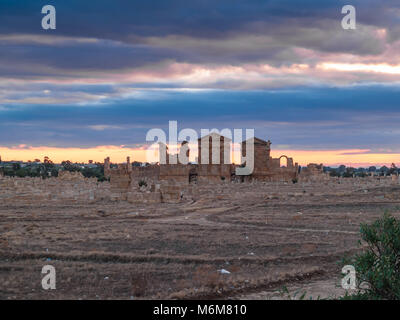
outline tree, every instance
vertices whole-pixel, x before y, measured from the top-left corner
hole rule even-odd
[[[48,158],[50,157],[46,156],[44,158],[44,163],[47,164],[52,164],[53,162]]]
[[[330,171],[329,175],[332,177],[336,177],[340,176],[340,175],[336,169],[334,169]]]
[[[398,173],[398,169],[394,163],[393,164],[392,162],[391,167],[389,170],[389,174],[396,174]]]
[[[67,160],[68,161],[63,161],[61,164],[64,170],[71,172],[75,172],[80,171],[80,167],[77,165],[72,163],[71,161]]]
[[[58,177],[59,173],[60,172],[56,169],[55,168],[51,169],[51,176],[54,177]]]
[[[106,180],[104,176],[104,166],[100,165],[99,165],[95,168],[85,168],[81,170],[82,175],[87,178],[97,178],[99,182],[105,181]]]
[[[362,241],[358,244],[365,244],[366,248],[359,254],[350,259],[344,259],[343,263],[353,265],[356,271],[358,292],[352,297],[348,296],[344,298],[381,299],[400,300],[400,222],[395,218],[386,212],[382,217],[371,224],[361,224],[360,232]]]
[[[20,169],[16,171],[15,174],[17,177],[21,177],[22,178],[27,176],[30,174],[26,171],[28,170],[22,169]]]
[[[355,169],[351,167],[347,167],[349,168],[346,168],[345,173],[344,171],[343,177],[353,177],[354,171]]]
[[[379,169],[380,173],[381,177],[382,176],[388,173],[389,172],[389,168],[385,166],[384,166]]]

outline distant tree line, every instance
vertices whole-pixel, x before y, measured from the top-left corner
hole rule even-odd
[[[81,165],[72,163],[69,161],[63,161],[61,164],[62,170],[68,171],[71,172],[80,172],[84,177],[89,178],[97,178],[99,182],[102,182],[107,180],[107,179],[104,175],[104,165],[99,163],[96,164],[95,167],[82,167]]]
[[[342,165],[337,168],[324,167],[324,171],[329,173],[330,176],[335,177],[343,177],[347,178],[356,176],[357,177],[366,177],[373,173],[379,175],[377,176],[382,176],[396,174],[400,174],[400,168],[399,170],[393,162],[391,167],[383,166],[378,169],[374,166],[370,166],[369,168],[359,168],[347,167],[344,165]]]
[[[23,178],[24,177],[40,177],[44,179],[51,177],[58,177],[58,170],[52,162],[46,162],[42,163],[28,164],[24,167],[19,163],[14,163],[10,166],[6,166],[2,168],[4,176],[19,177]]]
[[[69,161],[63,161],[60,166],[55,164],[47,157],[45,157],[44,162],[40,164],[39,160],[22,165],[19,163],[11,163],[11,165],[4,165],[1,169],[4,175],[4,176],[17,177],[41,177],[42,179],[46,179],[52,177],[58,177],[59,171],[80,172],[84,177],[89,178],[97,178],[99,182],[105,181],[107,180],[104,175],[104,165],[99,163],[90,166],[83,166],[79,164],[73,163]]]

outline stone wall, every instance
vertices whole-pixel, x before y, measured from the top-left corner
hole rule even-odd
[[[159,176],[159,180],[164,184],[171,184],[188,185],[189,183],[189,174],[190,170],[194,167],[193,165],[171,164],[167,165],[160,165]]]
[[[49,179],[33,178],[0,177],[0,201],[7,203],[12,203],[16,201],[29,203],[40,202],[51,202],[64,201],[70,203],[86,202],[91,202],[109,199],[110,187],[108,182],[99,183],[96,179],[88,179],[78,175],[73,180],[71,176],[62,174],[60,178],[47,178]]]
[[[324,173],[323,168],[323,164],[314,164],[312,163],[307,165],[307,167],[305,167],[301,168],[301,171],[299,175],[299,181],[320,181],[329,180],[330,178],[329,174],[328,173]]]
[[[315,196],[329,194],[346,196],[356,193],[365,193],[374,188],[378,188],[375,198],[379,200],[394,195],[398,198],[398,186],[390,195],[386,195],[389,186],[393,189],[393,184],[399,185],[399,177],[395,176],[380,177],[374,176],[362,178],[341,178],[333,177],[326,181],[320,180],[311,181],[301,180],[297,183],[281,181],[274,181],[270,182],[253,180],[247,183],[241,183],[226,181],[218,183],[206,183],[178,185],[158,183],[131,189],[117,196],[111,191],[109,182],[98,183],[96,179],[84,179],[66,180],[55,178],[44,179],[38,178],[20,178],[4,177],[0,178],[0,200],[2,204],[11,205],[16,203],[29,205],[36,204],[84,204],[114,200],[115,201],[127,201],[133,204],[142,203],[158,203],[163,202],[172,203],[194,201],[242,199],[246,202],[247,196],[258,195],[268,200],[277,198],[290,201],[296,198],[307,199],[311,194]]]
[[[246,147],[247,143],[251,142],[254,143],[254,169],[251,175],[242,179],[245,181],[251,181],[253,180],[270,182],[275,181],[291,181],[297,179],[298,175],[298,164],[293,162],[293,158],[290,158],[284,155],[279,158],[273,158],[270,156],[271,146],[271,142],[256,138],[252,138],[242,143],[241,149],[243,158],[246,157],[247,152]],[[281,158],[286,158],[287,162],[287,165],[281,167]]]
[[[242,182],[260,181],[269,182],[277,181],[292,182],[298,178],[298,163],[294,164],[293,159],[285,156],[275,159],[271,158],[270,153],[271,142],[255,138],[251,141],[254,145],[254,172],[248,176],[235,176],[236,166],[230,163],[224,164],[225,157],[230,154],[230,144],[231,140],[215,133],[213,133],[198,140],[199,164],[173,164],[168,161],[169,157],[167,146],[163,145],[160,152],[166,155],[167,164],[157,164],[144,167],[132,167],[128,158],[126,164],[121,164],[116,168],[110,168],[110,158],[105,158],[105,175],[110,177],[111,199],[116,201],[120,200],[152,202],[156,201],[171,202],[181,201],[188,193],[189,187],[194,184],[213,185],[222,184],[233,181]],[[211,163],[213,152],[220,157],[219,164]],[[284,167],[280,165],[281,158],[287,158],[287,165]],[[204,155],[209,156],[209,164],[202,163]],[[242,154],[246,156],[246,143],[242,143]],[[183,141],[182,145],[186,148],[187,143]],[[188,150],[183,149],[188,157]],[[206,150],[201,149],[206,146]]]

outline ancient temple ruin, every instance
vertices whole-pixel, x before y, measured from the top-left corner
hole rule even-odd
[[[270,154],[271,150],[271,141],[265,141],[256,137],[251,139],[254,146],[254,169],[251,175],[243,177],[242,180],[249,181],[253,180],[264,181],[293,181],[298,178],[299,168],[298,163],[294,163],[293,158],[289,158],[285,154],[278,158],[272,158]],[[243,141],[241,148],[243,157],[246,156],[246,141]],[[281,159],[286,159],[286,165],[281,167]]]
[[[236,175],[236,169],[246,164],[233,164],[230,160],[230,139],[221,135],[213,133],[199,139],[198,144],[198,154],[197,163],[180,163],[179,159],[172,164],[167,146],[160,146],[161,153],[165,152],[166,161],[146,166],[132,166],[129,156],[125,164],[120,164],[115,168],[110,167],[110,158],[105,159],[104,172],[106,177],[110,179],[111,197],[115,200],[126,200],[132,202],[178,202],[193,192],[193,188],[199,185],[220,184],[236,182],[248,183],[253,181],[276,182],[297,182],[300,167],[290,158],[284,155],[279,158],[272,158],[270,154],[272,142],[253,137],[254,147],[254,171],[248,175]],[[185,152],[189,157],[189,150],[185,141],[181,144],[181,152]],[[242,159],[246,158],[246,142],[243,142],[241,149]],[[286,166],[281,166],[281,158],[286,158]]]

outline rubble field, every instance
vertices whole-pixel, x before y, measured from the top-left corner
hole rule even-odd
[[[369,177],[365,178],[340,178],[314,182],[228,183],[194,186],[190,197],[178,203],[133,203],[125,201],[114,201],[107,197],[108,181],[100,184],[92,180],[67,181],[8,178],[0,179],[0,299],[252,299],[276,299],[289,298],[279,292],[284,285],[292,292],[303,290],[311,297],[335,298],[345,292],[339,286],[340,281],[341,259],[360,250],[358,243],[360,222],[371,222],[387,211],[396,217],[400,217],[400,185],[389,177]],[[44,276],[41,271],[46,264],[56,268],[56,290],[43,290],[41,283]]]

